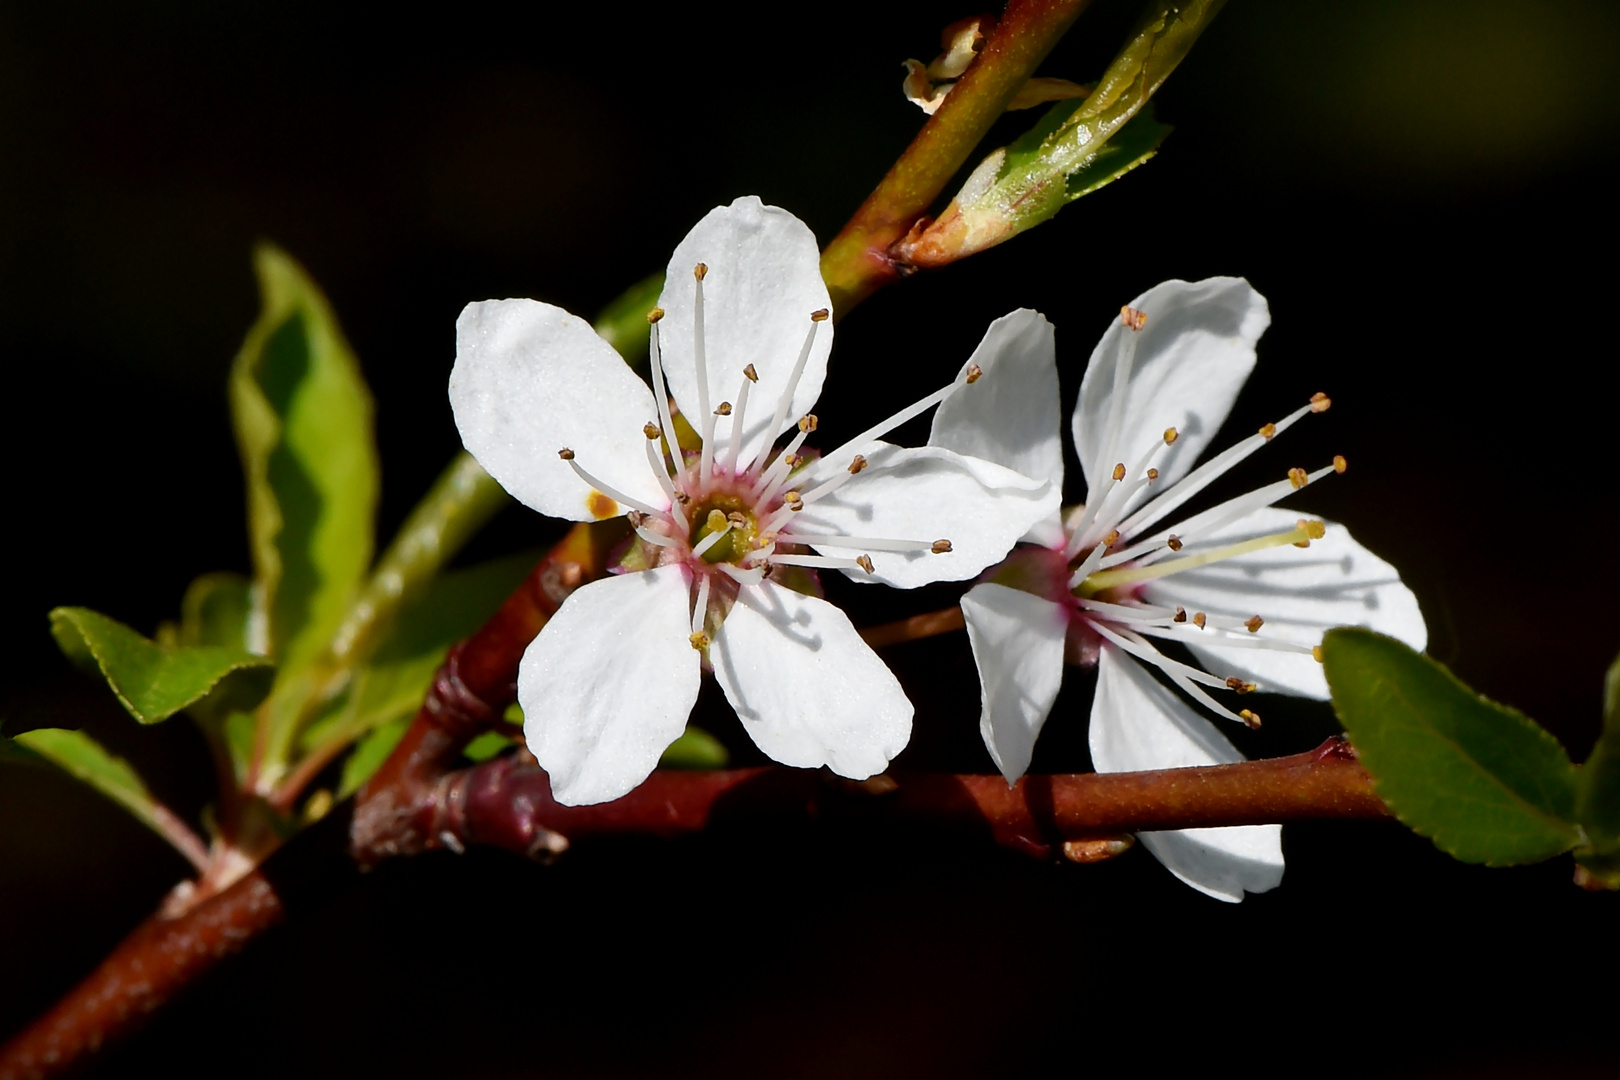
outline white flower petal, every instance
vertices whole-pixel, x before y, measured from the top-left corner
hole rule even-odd
[[[1002,558],[1033,526],[1055,514],[1061,494],[1049,482],[1034,480],[994,464],[937,447],[901,448],[877,440],[859,449],[868,466],[831,494],[810,504],[792,520],[782,539],[790,541],[792,532],[901,540],[950,540],[951,550],[946,553],[870,551],[876,572],[846,571],[852,579],[910,589],[930,582],[968,579]],[[851,558],[869,552],[854,543],[848,546],[816,544],[818,552]],[[811,469],[814,480],[825,479],[841,471],[834,465]]]
[[[1421,651],[1427,643],[1426,627],[1414,594],[1401,581],[1396,569],[1355,541],[1343,525],[1326,522],[1326,535],[1303,550],[1288,546],[1272,548],[1154,580],[1142,592],[1149,603],[1245,619],[1258,614],[1264,621],[1257,635],[1308,646],[1320,644],[1324,631],[1339,625],[1363,626],[1396,638]],[[1307,654],[1238,646],[1222,648],[1215,634],[1188,630],[1184,640],[1205,669],[1220,677],[1235,676],[1258,683],[1259,689],[1321,699],[1330,697],[1320,664]],[[1198,550],[1291,530],[1303,514],[1273,507],[1262,509],[1199,543]]]
[[[554,797],[566,806],[604,802],[626,795],[651,773],[664,750],[682,733],[697,696],[701,674],[700,656],[690,645],[689,591],[686,567],[673,565],[649,571],[602,578],[571,595],[526,651],[519,668],[518,696],[525,713],[525,736],[530,749],[549,774]]]
[[[995,463],[1038,480],[1049,480],[1061,490],[1064,474],[1061,438],[1060,393],[1052,325],[1039,313],[1022,308],[994,321],[966,364],[980,367],[982,376],[941,403],[934,414],[928,444]]]
[[[646,386],[586,322],[554,306],[524,298],[470,303],[457,320],[457,355],[450,379],[449,392],[455,420],[467,450],[513,497],[543,514],[580,522],[618,516],[629,508],[598,496],[557,453],[563,448],[572,449],[580,466],[627,496],[661,508],[669,503],[646,462],[642,426],[656,417],[653,399]]]
[[[1154,463],[1161,475],[1153,487],[1137,493],[1126,508],[1138,506],[1154,491],[1162,491],[1190,469],[1221,426],[1255,362],[1255,344],[1271,321],[1265,300],[1242,278],[1212,278],[1194,283],[1172,280],[1153,287],[1129,304],[1148,315],[1143,331],[1126,331],[1115,318],[1092,354],[1072,420],[1072,433],[1087,485],[1089,501],[1102,488],[1117,463],[1132,468],[1170,426],[1178,429],[1178,441],[1160,452]],[[1109,445],[1116,359],[1129,334],[1137,339],[1115,444]]]
[[[981,731],[990,754],[1009,783],[1015,782],[1029,767],[1036,739],[1051,709],[1062,680],[1068,618],[1063,606],[1026,592],[991,583],[977,585],[960,600],[981,684]]]
[[[1092,708],[1089,737],[1094,767],[1104,773],[1235,763],[1244,758],[1208,721],[1199,716],[1172,691],[1159,684],[1147,670],[1117,648],[1105,645],[1101,650],[1096,695]],[[1232,902],[1242,901],[1245,891],[1256,893],[1270,890],[1280,883],[1283,871],[1280,824],[1140,833],[1138,838],[1176,877],[1209,896]]]
[[[818,244],[808,227],[791,213],[749,196],[711,211],[688,234],[672,255],[659,305],[667,312],[659,325],[661,352],[670,390],[696,430],[702,431],[694,353],[694,267],[701,262],[709,268],[703,283],[705,310],[705,348],[710,410],[724,401],[735,402],[746,365],[754,364],[759,381],[751,387],[740,462],[748,463],[756,452],[811,409],[820,394],[833,335],[831,321],[821,323],[782,428],[767,431],[794,368],[815,311],[831,308],[830,298],[820,273]],[[717,419],[717,460],[730,439],[731,419]]]
[[[777,762],[800,767],[829,766],[837,775],[861,780],[883,771],[909,740],[913,709],[892,673],[863,640],[839,607],[768,582],[744,589],[721,625],[709,651],[718,681],[754,743]]]

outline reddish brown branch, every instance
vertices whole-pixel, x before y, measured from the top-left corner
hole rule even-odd
[[[849,812],[863,814],[863,820],[889,820],[983,835],[1001,844],[1044,858],[1064,841],[1150,830],[1245,825],[1315,818],[1378,819],[1391,816],[1347,743],[1337,737],[1306,754],[1220,766],[1105,775],[1077,774],[1027,777],[1010,788],[999,775],[899,774],[863,784],[830,780],[824,774],[776,767],[708,772],[658,772],[625,798],[601,805],[570,807],[555,803],[545,771],[514,758],[499,759],[446,776],[408,818],[395,819],[402,835],[371,838],[383,846],[377,853],[355,852],[362,862],[396,851],[486,844],[532,856],[556,854],[575,841],[605,835],[639,834],[664,837],[700,831],[720,821]]]

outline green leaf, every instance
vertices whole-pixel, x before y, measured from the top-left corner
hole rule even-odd
[[[300,744],[307,751],[356,738],[375,726],[414,715],[449,647],[478,629],[530,573],[541,555],[530,551],[447,574],[431,583],[419,601],[400,615],[391,633],[380,645],[371,664],[357,670],[343,707],[307,729]]]
[[[1620,889],[1620,658],[1609,669],[1605,679],[1603,728],[1590,756],[1581,771],[1578,798],[1578,816],[1589,842],[1577,855],[1577,859],[1588,872],[1612,889]]]
[[[153,797],[135,770],[124,760],[111,754],[89,736],[77,730],[44,728],[22,733],[11,740],[0,738],[0,760],[21,758],[28,753],[50,762],[119,804],[195,863],[206,859],[206,852],[195,835],[166,808]]]
[[[502,731],[487,731],[471,740],[463,751],[463,756],[476,763],[488,760],[514,745],[514,740]]]
[[[1401,821],[1461,861],[1500,866],[1536,862],[1571,849],[1580,841],[1575,822],[1576,773],[1558,740],[1523,714],[1480,697],[1441,665],[1393,639],[1356,627],[1330,630],[1323,641],[1325,671],[1336,710],[1380,794]]]
[[[375,773],[401,739],[409,726],[412,717],[406,716],[394,719],[375,728],[364,737],[345,761],[341,774],[337,797],[342,800],[353,794]]]
[[[612,301],[600,312],[593,326],[597,334],[617,351],[632,368],[639,369],[645,365],[649,348],[648,312],[655,307],[664,285],[664,274],[659,272],[641,280]]]
[[[210,694],[230,676],[245,686],[235,687],[250,697],[262,695],[268,684],[269,660],[237,648],[222,646],[162,645],[147,639],[125,625],[86,608],[59,607],[50,612],[52,633],[62,651],[82,667],[97,669],[132,716],[145,725],[161,721]]]
[[[674,769],[708,770],[724,768],[729,760],[729,754],[724,745],[708,732],[695,726],[688,726],[680,737],[667,747],[660,758],[659,767]]]
[[[373,434],[373,405],[357,364],[324,297],[302,269],[280,249],[262,244],[254,254],[264,309],[235,360],[229,384],[233,419],[248,486],[250,537],[255,573],[255,613],[267,629],[268,652],[280,662],[283,678],[291,677],[323,649],[356,597],[372,557],[378,470]]]

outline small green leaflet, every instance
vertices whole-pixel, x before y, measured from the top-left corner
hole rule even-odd
[[[1497,866],[1538,862],[1576,847],[1581,835],[1575,824],[1576,772],[1559,741],[1526,716],[1479,696],[1441,665],[1393,639],[1357,627],[1330,630],[1323,641],[1325,671],[1336,710],[1379,793],[1401,821],[1461,861]]]
[[[1611,889],[1620,889],[1620,658],[1607,671],[1605,682],[1603,728],[1590,756],[1581,771],[1578,805],[1579,819],[1587,834],[1589,845],[1576,853],[1577,861],[1602,884]]]
[[[77,730],[44,728],[22,733],[13,740],[0,738],[0,761],[24,759],[33,756],[46,760],[119,804],[199,866],[206,856],[200,842],[173,818],[172,814],[153,797],[139,776],[126,761],[111,754],[89,736]]]
[[[258,695],[268,686],[269,660],[229,646],[157,644],[114,620],[84,607],[59,607],[50,612],[52,634],[65,654],[81,666],[99,671],[130,714],[143,724],[156,723],[205,697],[229,677],[260,683]]]

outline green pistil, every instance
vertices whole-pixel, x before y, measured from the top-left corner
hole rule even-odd
[[[1079,597],[1090,598],[1105,590],[1132,585],[1261,550],[1287,545],[1307,546],[1311,539],[1320,539],[1326,530],[1321,522],[1309,521],[1287,532],[1256,538],[1203,553],[1144,566],[1130,566],[1094,572],[1072,591]]]

